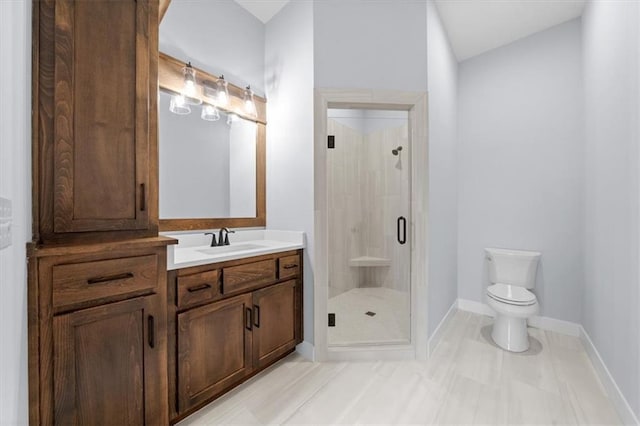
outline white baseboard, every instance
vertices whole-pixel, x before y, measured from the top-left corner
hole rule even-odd
[[[380,346],[343,347],[332,347],[327,350],[327,360],[340,362],[349,361],[377,361],[381,360],[390,361],[415,360],[415,348],[410,345],[384,345]]]
[[[581,325],[576,323],[542,316],[534,316],[528,320],[528,325],[532,327],[567,335],[578,337],[580,334]],[[495,316],[495,312],[487,305],[483,303],[475,301],[463,299],[458,299],[458,309],[460,310],[493,317]]]
[[[609,397],[612,401],[624,424],[627,425],[640,425],[639,421],[629,404],[617,385],[588,334],[584,328],[580,325],[580,338],[591,361],[607,391]]]
[[[532,327],[555,332],[576,337],[580,336],[581,325],[579,324],[567,321],[555,319],[550,317],[534,316],[528,320],[528,325]]]
[[[451,306],[438,325],[432,335],[428,340],[427,346],[428,356],[429,358],[434,353],[442,337],[444,331],[446,327],[453,317],[458,307],[457,299]]]
[[[305,340],[301,343],[296,346],[296,352],[306,359],[310,361],[315,361],[315,349],[314,345]]]

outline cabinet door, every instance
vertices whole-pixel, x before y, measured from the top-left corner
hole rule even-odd
[[[182,412],[202,402],[227,389],[251,372],[251,319],[251,295],[242,295],[200,307],[178,314],[178,411]]]
[[[54,343],[54,423],[61,425],[125,425],[168,424],[168,412],[166,408],[166,372],[163,368],[166,356],[166,340],[158,338],[165,332],[158,303],[158,296],[148,296],[56,316],[53,321]]]
[[[150,32],[157,31],[157,1],[147,0],[96,1],[77,0],[55,0],[54,132],[54,172],[53,229],[57,233],[93,231],[145,229],[149,227],[148,199],[149,185],[150,114],[155,113],[149,105],[155,105],[156,83],[150,81],[153,49]]]
[[[296,314],[295,305],[295,293],[296,281],[292,280],[253,292],[253,318],[254,322],[253,333],[253,359],[254,367],[260,368],[270,363],[288,351],[295,347],[296,342],[295,333]]]

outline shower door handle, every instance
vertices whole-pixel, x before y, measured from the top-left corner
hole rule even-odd
[[[401,244],[405,244],[406,242],[406,218],[402,216],[400,216],[397,220],[397,239],[400,245]]]

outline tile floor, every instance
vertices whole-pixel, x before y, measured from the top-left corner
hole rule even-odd
[[[552,425],[621,424],[619,419],[578,338],[530,328],[532,348],[524,354],[514,354],[502,351],[489,341],[491,318],[458,311],[445,332],[438,348],[427,362],[401,361],[312,363],[294,354],[219,399],[183,421],[181,425],[246,424],[487,424],[495,425],[530,424]]]
[[[330,346],[339,346],[359,344],[393,344],[408,343],[410,330],[409,315],[409,293],[386,288],[354,288],[328,300],[328,312],[336,313],[336,326],[328,328],[328,341]],[[365,315],[368,312],[374,312],[374,316]]]

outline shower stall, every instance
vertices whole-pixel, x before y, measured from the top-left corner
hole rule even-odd
[[[409,138],[409,111],[371,109],[348,109],[328,108],[327,113],[327,140],[326,163],[327,185],[328,317],[327,344],[331,347],[365,345],[409,344],[411,340],[411,243],[410,239],[411,207],[411,144]]]

